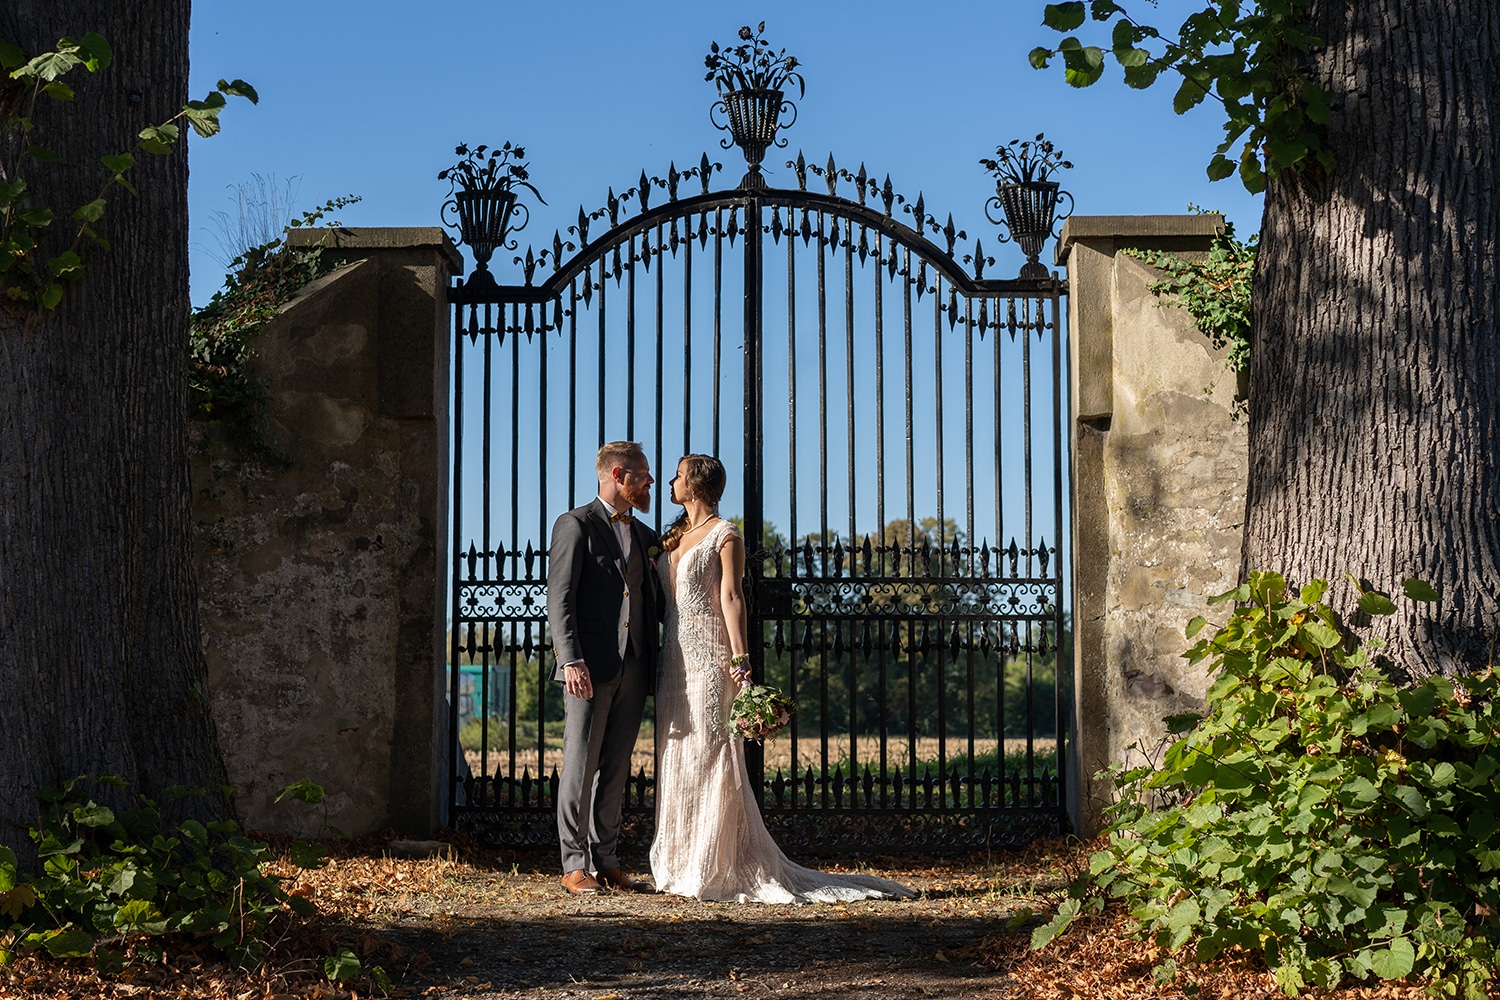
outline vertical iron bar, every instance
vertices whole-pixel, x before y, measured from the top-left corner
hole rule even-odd
[[[939,577],[946,576],[946,553],[945,544],[946,526],[944,500],[942,338],[941,314],[942,284],[939,278],[933,291],[933,341],[935,405],[935,455],[937,540],[939,552]],[[935,659],[938,700],[938,748],[940,773],[946,776],[948,772],[947,755],[947,741],[948,661],[944,650],[940,649]],[[940,618],[937,623],[941,639],[945,640],[946,623]]]
[[[759,198],[752,195],[745,205],[744,250],[744,425],[745,455],[744,512],[747,553],[746,566],[750,594],[748,632],[750,662],[756,683],[765,683],[763,613],[759,600],[764,567],[762,546],[764,516],[762,378],[762,210]],[[756,803],[764,799],[764,748],[762,743],[752,742],[746,746],[746,765]]]
[[[626,394],[625,403],[626,421],[625,440],[634,441],[636,437],[635,429],[636,393],[636,252],[635,237],[631,236],[628,241],[626,267],[627,274],[626,335]]]
[[[912,286],[914,278],[910,248],[902,248],[902,290],[904,345],[904,439],[907,535],[906,568],[909,579],[916,576],[914,489],[913,340]],[[908,614],[906,623],[909,678],[908,750],[913,778],[916,770],[916,736],[918,725],[918,669],[915,631],[917,620]]]
[[[1035,538],[1033,527],[1032,402],[1031,338],[1030,333],[1031,299],[1023,297],[1021,335],[1022,342],[1023,418],[1022,432],[1025,490],[1024,544],[1021,551],[1025,554],[1025,575],[1030,578],[1033,574],[1032,552]],[[1034,664],[1031,622],[1026,622],[1026,636],[1024,641],[1025,675],[1026,761],[1027,805],[1036,805]]]
[[[820,245],[817,270],[818,278],[818,361],[819,463],[819,577],[827,577],[828,507],[827,327],[826,258],[828,247],[823,237],[829,222],[828,215],[820,212],[818,234]],[[819,672],[820,768],[822,783],[821,805],[826,808],[829,804],[829,695],[828,674],[830,669],[825,619],[819,621]],[[838,222],[835,218],[830,225],[837,228]]]
[[[450,814],[456,816],[458,808],[459,754],[458,696],[461,674],[462,573],[463,483],[463,381],[464,333],[462,304],[454,306],[453,356],[453,392],[452,415],[453,424],[452,481],[449,503],[452,546],[449,638],[449,703],[446,707],[449,722],[447,791]],[[471,329],[475,321],[471,315]]]
[[[789,577],[795,577],[797,525],[797,355],[795,255],[795,220],[789,208],[787,242],[788,414],[788,535]],[[788,657],[788,693],[794,704],[796,699],[798,663],[798,645],[795,634],[796,618],[790,617],[784,625],[792,633],[784,655]],[[791,805],[795,810],[798,800],[798,738],[800,728],[795,713],[791,723],[789,773],[791,777]]]
[[[713,230],[714,240],[714,297],[712,407],[713,420],[712,441],[713,454],[718,455],[720,451],[721,405],[720,396],[722,325],[722,258],[723,234],[723,209],[716,209],[716,222]]]
[[[996,579],[1002,576],[1000,553],[1004,550],[1003,525],[1003,492],[1002,488],[1003,448],[1001,329],[999,322],[1000,298],[993,299],[995,323],[992,327],[993,382],[994,516],[995,538],[994,547]],[[1006,751],[1005,682],[1007,667],[1004,620],[997,616],[996,658],[997,687],[996,692],[997,722],[1000,733],[1000,749],[997,768],[1003,802],[1008,758]],[[996,593],[1003,592],[1003,588],[995,586]]]
[[[964,298],[965,315],[960,324],[964,339],[965,411],[969,416],[965,423],[964,467],[965,471],[965,528],[967,540],[967,557],[963,568],[955,566],[953,575],[966,579],[971,587],[975,576],[974,499],[974,460],[973,429],[974,421],[972,299]],[[977,727],[976,700],[975,622],[971,619],[966,626],[966,660],[968,691],[969,740],[970,779],[978,779],[978,770],[975,743],[975,731]],[[977,782],[971,782],[969,798],[970,807],[974,805],[974,787]],[[1003,739],[997,739],[997,756],[1003,752]]]
[[[656,274],[655,329],[655,353],[654,458],[657,475],[661,478],[666,469],[674,467],[663,453],[664,442],[663,438],[664,428],[663,417],[664,403],[663,390],[664,368],[664,289],[665,254],[658,254]],[[655,506],[654,528],[659,534],[665,503],[659,492]],[[659,222],[656,228],[656,245],[659,249],[663,244],[663,227]],[[643,254],[649,253],[652,249],[644,245],[645,241],[643,235]]]
[[[875,575],[880,578],[886,577],[886,541],[884,455],[883,290],[886,279],[884,236],[877,234],[875,264],[873,269],[874,285],[873,321],[875,394],[874,407],[874,423],[876,494],[876,536],[874,553],[877,561]],[[879,675],[879,738],[880,774],[882,785],[882,807],[887,807],[890,772],[888,757],[888,688],[886,648],[886,624],[883,620],[879,625],[877,660]],[[893,240],[888,251],[893,257],[898,249]]]
[[[598,286],[599,297],[598,316],[598,355],[597,359],[598,375],[598,432],[595,450],[603,446],[607,439],[606,434],[605,416],[606,410],[607,358],[606,292],[607,286],[605,261],[602,255],[599,261],[600,280]]]
[[[845,239],[845,274],[846,404],[847,492],[849,535],[849,576],[855,576],[855,554],[857,547],[855,539],[855,470],[857,465],[855,444],[854,365],[854,326],[853,239]],[[859,769],[857,747],[858,715],[858,658],[854,645],[854,623],[851,621],[851,634],[848,646],[849,752],[851,778],[856,777]],[[846,236],[852,236],[852,226],[846,229]]]
[[[682,455],[690,453],[691,404],[693,379],[692,360],[692,277],[693,243],[690,223],[687,238],[684,242],[684,261],[683,340],[684,391],[683,404],[683,434]]]

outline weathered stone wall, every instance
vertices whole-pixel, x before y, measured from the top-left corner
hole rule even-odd
[[[1064,226],[1057,257],[1067,265],[1070,287],[1075,665],[1074,749],[1070,770],[1074,829],[1088,836],[1097,830],[1113,786],[1092,776],[1107,765],[1139,762],[1132,745],[1154,750],[1164,738],[1163,716],[1201,709],[1209,676],[1183,659],[1185,623],[1206,610],[1205,597],[1233,588],[1239,571],[1247,469],[1247,423],[1232,419],[1237,382],[1223,367],[1224,351],[1215,351],[1183,309],[1162,305],[1146,288],[1160,273],[1121,252],[1127,248],[1164,249],[1188,257],[1205,254],[1222,217],[1220,216],[1074,217]]]
[[[342,267],[307,288],[258,334],[256,370],[269,387],[269,435],[291,460],[287,469],[243,460],[205,428],[197,429],[201,447],[194,463],[197,566],[212,702],[241,819],[251,829],[315,835],[326,820],[321,808],[273,798],[288,783],[307,777],[328,790],[326,822],[352,835],[389,827],[419,835],[438,825],[441,796],[442,615],[446,535],[448,323],[444,289],[460,262],[452,245],[438,229],[294,230],[296,244],[322,240]]]

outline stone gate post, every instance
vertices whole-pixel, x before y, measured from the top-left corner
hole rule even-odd
[[[1161,273],[1121,252],[1129,248],[1168,250],[1185,257],[1205,255],[1224,221],[1217,215],[1072,217],[1064,224],[1056,256],[1069,275],[1072,522],[1074,659],[1070,813],[1075,831],[1086,837],[1097,832],[1114,786],[1094,776],[1109,765],[1136,763],[1162,745],[1165,715],[1201,709],[1209,677],[1182,659],[1185,623],[1206,609],[1205,598],[1235,587],[1239,570],[1247,465],[1247,420],[1232,418],[1237,383],[1185,310],[1166,305],[1147,290]]]
[[[327,789],[327,822],[353,836],[388,827],[421,836],[440,824],[444,795],[443,674],[447,535],[449,326],[446,290],[462,259],[441,229],[292,230],[292,246],[322,245],[341,267],[307,287],[257,334],[255,372],[267,383],[269,435],[290,460],[286,467],[244,460],[202,427],[193,470],[200,606],[208,657],[210,696],[241,818],[247,828],[310,835],[322,832],[323,809],[273,798],[285,784],[307,777]]]

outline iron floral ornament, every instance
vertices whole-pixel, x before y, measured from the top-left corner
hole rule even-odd
[[[456,164],[440,172],[437,179],[450,181],[449,199],[442,206],[441,214],[445,224],[459,232],[461,242],[470,247],[475,256],[476,270],[469,280],[494,281],[489,269],[489,260],[498,248],[515,250],[519,244],[510,235],[525,228],[529,220],[529,210],[518,199],[518,187],[527,188],[542,204],[546,204],[536,187],[529,182],[524,148],[507,143],[496,148],[480,145],[471,150],[466,144],[459,144],[454,151],[460,158]],[[449,218],[450,211],[456,215],[456,223]]]
[[[784,48],[777,53],[762,37],[766,25],[763,20],[753,32],[748,25],[740,27],[738,34],[741,44],[722,48],[714,41],[704,62],[708,69],[705,80],[715,82],[720,98],[710,108],[710,118],[715,128],[729,132],[729,137],[720,141],[724,150],[738,144],[746,158],[748,169],[740,184],[743,190],[760,190],[767,187],[760,167],[766,150],[771,147],[784,148],[788,140],[776,137],[779,129],[792,127],[797,117],[796,105],[784,95],[784,87],[796,83],[800,97],[805,96],[805,82],[797,68],[799,63],[795,56],[788,56]],[[790,109],[791,120],[783,123],[780,119],[785,109]],[[723,123],[715,116],[721,110],[724,118]]]
[[[1058,169],[1071,169],[1072,165],[1041,132],[1032,140],[1012,140],[1010,144],[997,147],[995,158],[981,158],[979,162],[997,177],[997,194],[986,202],[985,213],[991,222],[1006,228],[999,238],[1001,243],[1014,240],[1028,259],[1019,274],[1020,278],[1046,278],[1049,270],[1038,260],[1047,239],[1055,234],[1054,227],[1069,216],[1073,209],[1073,197],[1050,178]],[[1060,199],[1066,197],[1068,204],[1067,211],[1059,215],[1056,210]],[[996,219],[993,208],[1000,208],[1004,217]]]

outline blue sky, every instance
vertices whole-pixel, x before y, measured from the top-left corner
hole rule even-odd
[[[865,166],[911,198],[923,191],[929,211],[953,220],[996,252],[982,206],[993,185],[976,161],[1002,142],[1045,131],[1076,166],[1060,178],[1076,198],[1078,215],[1182,213],[1189,202],[1224,210],[1245,236],[1259,227],[1260,203],[1231,180],[1210,185],[1203,172],[1221,128],[1209,105],[1181,117],[1172,114],[1170,83],[1144,93],[1127,90],[1114,72],[1086,92],[1066,87],[1059,70],[1033,71],[1026,52],[1061,37],[1040,25],[1042,0],[900,4],[882,2],[556,3],[287,0],[197,0],[192,13],[193,96],[202,96],[219,77],[248,79],[262,95],[258,107],[236,101],[225,114],[223,134],[191,146],[192,296],[201,305],[223,281],[212,213],[233,210],[231,187],[256,173],[296,179],[299,210],[346,193],[365,199],[338,216],[347,225],[435,226],[447,186],[436,179],[458,141],[524,144],[535,181],[549,205],[535,205],[528,235],[540,245],[575,219],[580,204],[595,209],[611,187],[623,191],[640,175],[695,163],[702,152],[737,170],[738,151],[722,151],[707,116],[714,88],[703,80],[702,58],[711,40],[728,41],[743,22],[767,21],[767,36],[803,62],[808,87],[785,154]],[[783,157],[767,156],[771,184],[794,184]],[[1162,0],[1159,18],[1172,25],[1183,15],[1182,0]],[[1018,255],[999,270],[1014,274]]]

